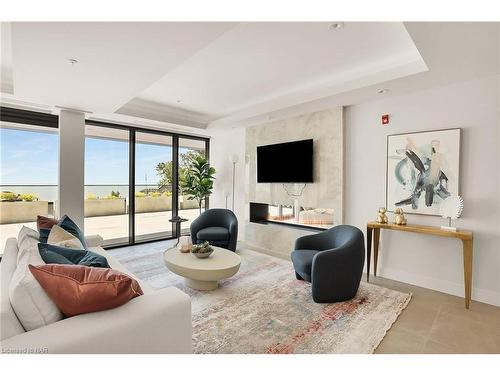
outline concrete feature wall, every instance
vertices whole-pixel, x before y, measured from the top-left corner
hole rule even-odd
[[[463,217],[453,222],[457,227],[474,231],[473,299],[500,306],[500,151],[500,130],[499,107],[500,76],[491,76],[485,78],[383,99],[346,108],[346,202],[346,222],[365,229],[367,221],[376,219],[378,207],[385,205],[386,136],[390,134],[458,127],[462,128],[460,179],[460,194],[464,199],[464,210]],[[464,295],[463,280],[462,246],[459,240],[406,233],[382,231],[378,273],[382,276],[460,296]],[[439,217],[416,215],[407,215],[408,223],[437,226],[445,225],[446,220]],[[390,125],[381,126],[381,114],[390,114]]]
[[[296,198],[300,206],[319,208],[329,208],[334,210],[334,224],[341,224],[343,220],[344,146],[343,121],[343,110],[341,106],[332,109],[308,114],[247,128],[246,133],[246,158],[247,166],[246,189],[246,204],[253,202],[279,204],[293,204]],[[256,146],[300,140],[311,138],[314,142],[314,183],[307,184],[301,196],[297,198],[289,195],[281,184],[275,183],[257,183],[256,156]],[[252,247],[263,249],[269,253],[287,258],[291,252],[296,238],[313,232],[277,225],[265,225],[246,222],[245,227],[246,234],[245,239],[246,244]],[[287,188],[291,193],[294,188],[293,184],[288,184]]]

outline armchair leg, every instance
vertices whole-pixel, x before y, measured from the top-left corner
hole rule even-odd
[[[296,271],[295,273],[296,279],[299,280],[303,280],[303,279]]]

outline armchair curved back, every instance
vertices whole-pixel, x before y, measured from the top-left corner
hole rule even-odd
[[[230,236],[228,243],[228,248],[234,251],[236,247],[238,228],[238,221],[236,216],[230,209],[213,208],[205,211],[192,222],[190,226],[190,230],[193,244],[197,242],[196,236],[197,232],[204,228],[211,227],[223,227],[228,229]]]
[[[362,232],[359,228],[349,225],[339,225],[331,228],[320,233],[302,237],[296,240],[295,246],[295,250],[301,249],[306,250],[315,250],[322,251],[342,247],[344,246],[359,245],[364,247],[364,237]]]

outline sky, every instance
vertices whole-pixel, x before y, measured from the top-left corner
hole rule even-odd
[[[7,185],[33,184],[38,185],[58,185],[58,135],[54,133],[46,133],[0,128],[0,184]],[[91,138],[87,138],[85,145],[85,185],[116,184],[128,185],[128,142],[115,141]],[[160,180],[156,172],[156,165],[160,162],[170,161],[172,157],[172,149],[168,146],[145,144],[136,144],[136,185],[142,185],[146,183],[155,184]],[[181,154],[187,150],[180,149]]]

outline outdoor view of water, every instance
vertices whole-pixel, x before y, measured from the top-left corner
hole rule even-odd
[[[24,194],[33,193],[37,196],[39,200],[53,202],[57,200],[58,190],[57,185],[0,185],[0,191],[8,191],[20,194]],[[111,194],[112,191],[118,191],[121,197],[128,198],[128,185],[85,185],[85,196],[92,193],[98,197],[103,198]],[[136,185],[136,191],[149,190],[156,190],[157,185],[152,184],[148,185]]]

